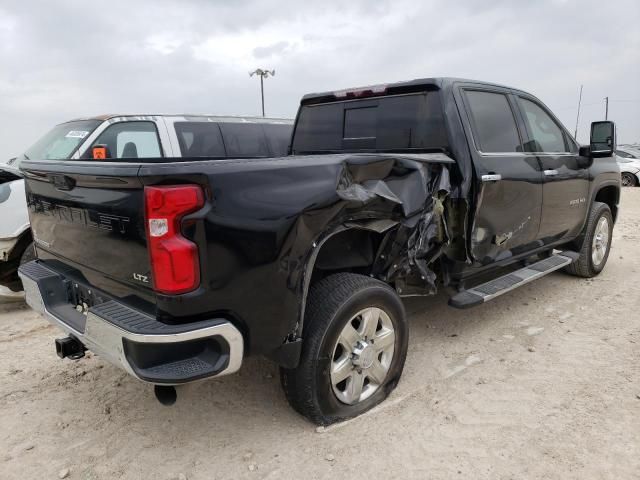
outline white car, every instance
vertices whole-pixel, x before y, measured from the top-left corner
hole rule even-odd
[[[287,119],[272,119],[260,117],[242,117],[202,115],[110,115],[98,117],[74,120],[56,126],[19,157],[12,159],[6,164],[0,163],[0,251],[0,284],[14,291],[23,290],[17,274],[18,266],[35,258],[29,221],[24,181],[18,166],[23,159],[69,159],[95,161],[106,158],[127,160],[133,158],[194,158],[198,157],[217,158],[239,158],[276,157],[287,155],[294,121]],[[104,156],[97,157],[92,148],[99,144]]]
[[[9,288],[14,291],[20,290],[21,286],[16,274],[17,266],[34,258],[34,252],[29,229],[29,222],[26,202],[24,181],[20,172],[15,165],[17,159],[12,159],[6,164],[0,164],[0,217],[2,221],[0,225],[0,284]]]
[[[629,147],[619,147],[615,152],[617,161],[620,168],[622,185],[625,186],[640,186],[640,151]]]

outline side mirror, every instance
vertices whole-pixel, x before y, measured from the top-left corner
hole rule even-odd
[[[610,121],[600,121],[591,123],[590,148],[591,157],[607,157],[612,156],[616,148],[616,135],[615,124]]]

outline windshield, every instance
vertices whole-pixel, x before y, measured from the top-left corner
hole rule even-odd
[[[439,92],[426,92],[417,94],[398,95],[304,106],[300,110],[293,140],[293,153],[364,151],[393,151],[438,150],[446,149],[448,143]]]
[[[22,159],[45,160],[60,160],[69,159],[75,152],[79,146],[95,129],[95,128],[103,122],[99,120],[84,120],[69,122],[58,125],[41,138],[22,155],[12,162],[12,166],[17,167]]]

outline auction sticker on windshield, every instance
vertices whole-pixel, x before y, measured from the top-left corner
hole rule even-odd
[[[87,131],[69,131],[71,132],[67,133],[65,137],[68,138],[84,138],[90,133]]]

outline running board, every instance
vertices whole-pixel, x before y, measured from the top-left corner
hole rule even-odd
[[[514,289],[531,282],[552,272],[560,269],[572,263],[578,259],[579,253],[568,251],[564,251],[510,273],[469,289],[460,292],[449,299],[449,305],[453,307],[463,309],[472,307],[491,300]]]

